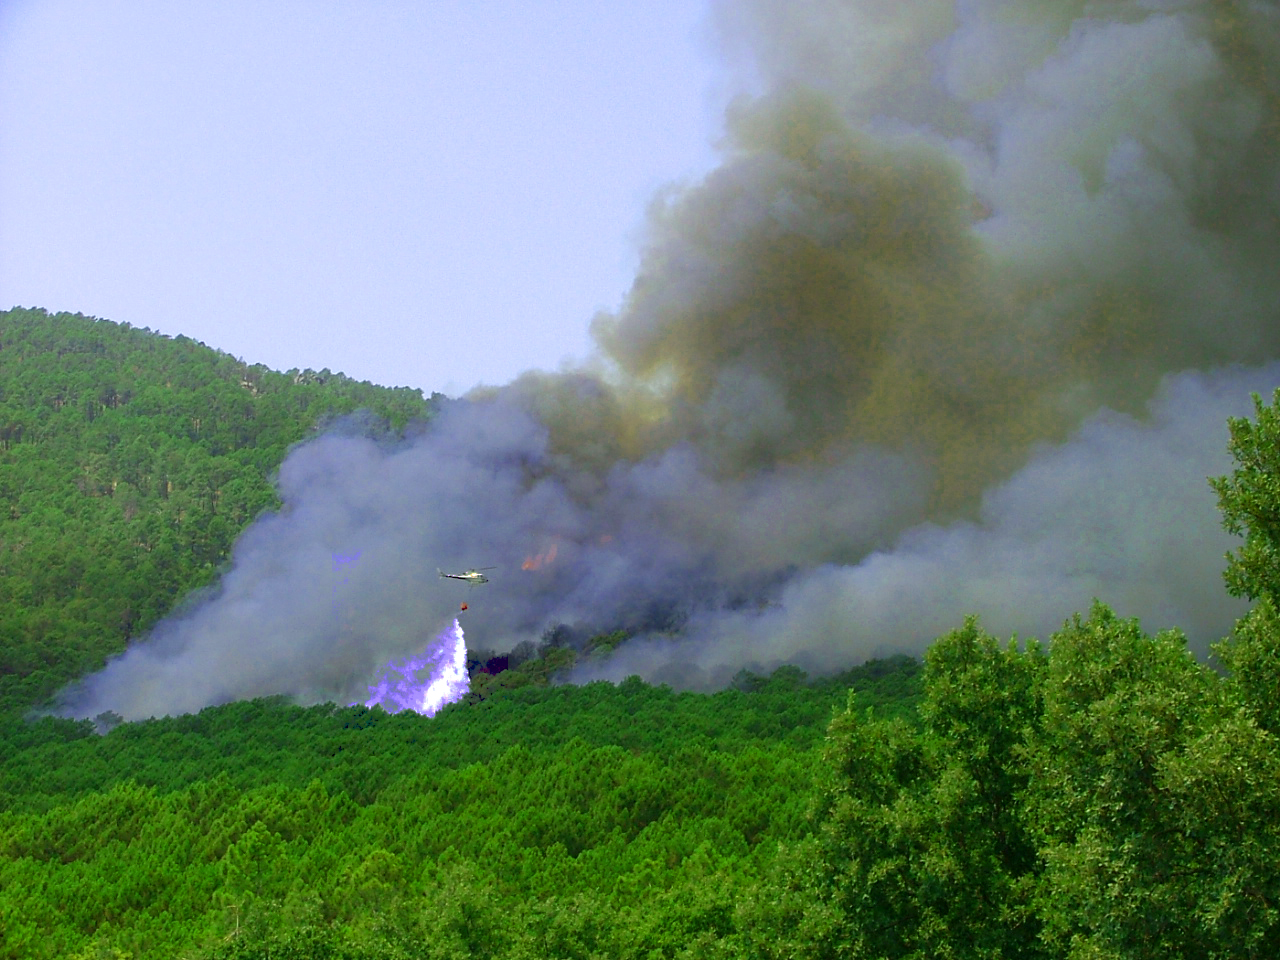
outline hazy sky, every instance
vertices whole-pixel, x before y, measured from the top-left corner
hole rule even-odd
[[[704,6],[699,0],[636,0],[622,5],[575,0],[436,0],[407,2],[0,0],[0,310],[20,305],[82,313],[195,338],[224,351],[277,369],[326,367],[374,382],[455,393],[588,352],[587,324],[599,308],[616,308],[635,270],[637,236],[647,203],[665,183],[709,170],[719,124]]]

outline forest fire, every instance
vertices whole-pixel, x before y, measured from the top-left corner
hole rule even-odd
[[[536,571],[548,566],[554,562],[557,554],[557,544],[553,543],[549,549],[542,553],[525,558],[520,568],[525,571]]]
[[[551,633],[572,647],[620,630],[628,636],[607,658],[580,658],[567,680],[643,678],[693,690],[728,686],[739,672],[790,662],[828,673],[895,651],[918,653],[972,612],[993,632],[1047,635],[1098,596],[1128,615],[1185,629],[1195,653],[1231,630],[1243,608],[1215,587],[1232,538],[1217,522],[1206,477],[1228,470],[1222,424],[1280,381],[1280,355],[1275,97],[1256,71],[1277,69],[1269,4],[1118,4],[1084,18],[1015,2],[1033,26],[1009,25],[1004,4],[890,4],[761,0],[740,6],[744,53],[759,47],[759,88],[728,111],[720,166],[661,195],[640,235],[635,283],[616,308],[591,320],[592,355],[555,373],[536,371],[434,406],[430,420],[395,439],[354,419],[293,448],[276,476],[280,506],[246,530],[215,591],[169,617],[65,696],[65,715],[89,718],[110,710],[129,720],[284,692],[302,702],[360,696],[369,665],[414,651],[420,623],[445,624],[465,611],[473,637],[508,649]],[[388,671],[372,698],[420,709],[424,687]],[[489,567],[441,570],[437,562],[498,564],[538,573],[486,586]],[[429,656],[394,669],[441,671]],[[333,580],[319,577],[335,545]]]
[[[457,701],[469,692],[470,684],[466,664],[466,649],[463,631],[458,620],[454,619],[450,627],[441,633],[422,655],[388,663],[375,684],[369,687],[370,698],[365,703],[366,707],[381,706],[390,712],[399,712],[407,709],[431,717],[446,705]]]

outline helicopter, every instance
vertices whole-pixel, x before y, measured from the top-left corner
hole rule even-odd
[[[471,586],[487,583],[490,579],[480,571],[495,569],[495,567],[482,567],[469,569],[459,574],[446,573],[442,570],[438,569],[439,577],[446,579],[455,579],[466,583]]]

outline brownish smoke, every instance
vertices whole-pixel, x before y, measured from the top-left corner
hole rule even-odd
[[[1201,72],[1218,75],[1223,97],[1248,117],[1226,132],[1206,116],[1178,117],[1185,156],[1171,155],[1163,131],[1087,131],[1071,150],[1057,141],[1028,145],[1002,159],[1011,183],[976,184],[961,154],[928,130],[874,136],[851,125],[828,96],[799,87],[732,108],[724,164],[699,184],[655,203],[640,273],[621,310],[597,318],[592,330],[608,361],[605,375],[531,376],[517,385],[552,432],[554,447],[584,465],[607,465],[688,441],[725,477],[869,444],[924,453],[934,470],[933,513],[950,514],[1023,462],[1034,443],[1058,442],[1101,405],[1138,413],[1165,372],[1274,355],[1280,336],[1272,306],[1280,289],[1261,251],[1275,251],[1277,224],[1256,209],[1275,163],[1276,96],[1259,79],[1275,56],[1215,20],[1188,20],[1177,27],[1187,44],[1211,45],[1216,59]],[[1023,197],[1019,168],[1033,161],[1054,167],[1054,176],[1079,181],[1078,197]],[[1182,189],[1168,196],[1130,198],[1140,174]],[[1094,245],[1086,233],[1091,217],[1099,234]]]

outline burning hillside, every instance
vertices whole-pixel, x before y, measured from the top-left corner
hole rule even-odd
[[[141,716],[282,691],[304,700],[350,698],[386,660],[407,655],[456,614],[458,599],[434,574],[483,559],[497,567],[468,613],[470,634],[501,650],[563,625],[580,634],[623,628],[638,635],[578,677],[641,675],[687,685],[718,685],[739,669],[792,662],[832,670],[885,650],[915,650],[974,611],[996,631],[1046,632],[1096,595],[1157,627],[1181,625],[1201,644],[1226,632],[1240,608],[1223,596],[1218,574],[1231,541],[1220,531],[1206,476],[1227,470],[1225,420],[1280,383],[1280,358],[1280,24],[1273,6],[1203,0],[1165,6],[1126,0],[1102,7],[937,0],[915,4],[749,0],[720,6],[720,25],[751,90],[729,108],[723,164],[700,183],[670,190],[654,204],[639,274],[625,304],[592,324],[600,355],[586,370],[531,374],[448,405],[428,428],[394,448],[357,436],[328,435],[295,451],[279,473],[285,509],[247,532],[216,597],[171,621],[69,695],[69,713]],[[361,557],[349,570],[350,625],[330,616],[323,571],[334,552]]]

